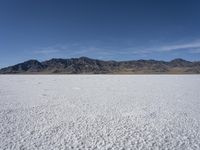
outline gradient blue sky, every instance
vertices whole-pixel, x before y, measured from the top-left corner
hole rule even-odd
[[[95,58],[108,60],[112,59],[117,60],[147,59],[170,60],[176,58],[183,58],[189,60],[200,60],[200,0],[0,0],[0,67],[11,65],[30,59],[46,60],[52,58],[65,58],[85,56]]]

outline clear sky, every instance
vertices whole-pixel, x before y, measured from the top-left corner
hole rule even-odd
[[[160,60],[170,60],[176,58],[181,58],[189,60],[200,60],[200,0],[0,0],[0,67],[11,65],[30,59],[46,60],[52,58],[67,58],[84,56],[101,59],[110,60],[155,59]]]

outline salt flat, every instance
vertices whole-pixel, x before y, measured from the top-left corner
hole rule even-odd
[[[44,149],[48,150],[53,149],[150,149],[200,149],[200,75],[0,75],[0,149]]]

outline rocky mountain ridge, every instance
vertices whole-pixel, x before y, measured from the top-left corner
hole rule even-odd
[[[59,59],[54,58],[46,61],[40,62],[37,60],[29,60],[25,62],[21,63],[15,65],[0,69],[0,74],[200,74],[200,61],[193,62],[178,58],[171,61],[166,61],[148,60],[141,60],[119,61],[105,61],[96,59],[92,59],[87,57],[79,57],[81,58]]]

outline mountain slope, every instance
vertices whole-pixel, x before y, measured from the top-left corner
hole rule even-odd
[[[41,62],[40,62],[36,60],[31,60],[12,66],[7,67],[0,70],[0,74],[29,74],[33,73],[38,74],[90,74],[118,74],[116,73],[125,74],[135,74],[139,73],[143,74],[164,73],[200,73],[200,62],[192,62],[181,59],[175,59],[169,62],[152,60],[144,60],[122,61],[106,61],[88,58],[86,57],[79,57],[81,58],[61,59],[53,59]]]

